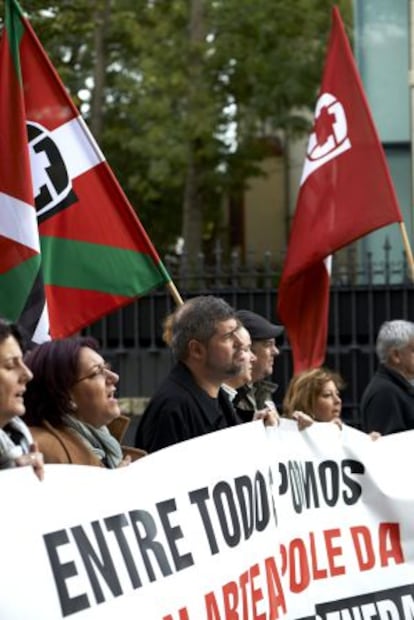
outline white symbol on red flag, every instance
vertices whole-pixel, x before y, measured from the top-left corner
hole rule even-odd
[[[344,108],[340,101],[336,97],[329,93],[323,93],[318,99],[315,110],[314,127],[309,139],[305,162],[301,180],[301,186],[309,175],[329,161],[333,159],[351,148],[351,142],[348,136],[348,129],[346,116]]]

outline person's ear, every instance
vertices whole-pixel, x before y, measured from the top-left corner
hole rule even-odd
[[[71,413],[72,412],[76,412],[78,408],[78,407],[71,389],[68,393],[68,395],[67,406]]]
[[[205,346],[199,341],[195,339],[193,339],[189,341],[188,346],[188,351],[189,357],[193,359],[198,360],[202,359],[204,356],[205,350]]]
[[[401,358],[399,349],[394,348],[389,351],[389,354],[388,359],[391,366],[399,366]]]

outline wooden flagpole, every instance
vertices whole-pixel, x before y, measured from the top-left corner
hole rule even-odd
[[[414,260],[413,255],[408,237],[406,227],[404,221],[399,223],[402,236],[403,244],[407,259],[409,270],[411,281],[414,282]]]
[[[169,281],[166,285],[170,292],[177,306],[180,306],[184,304],[184,302],[178,290],[175,285],[172,281]]]

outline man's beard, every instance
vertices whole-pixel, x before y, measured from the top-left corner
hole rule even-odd
[[[227,367],[220,367],[214,362],[214,358],[208,358],[206,364],[207,368],[211,370],[216,374],[222,373],[223,379],[227,377],[233,377],[238,375],[242,370],[243,366],[242,362],[239,363],[233,360]]]

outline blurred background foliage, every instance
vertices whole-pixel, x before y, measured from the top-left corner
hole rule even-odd
[[[303,110],[314,109],[330,27],[332,1],[328,0],[123,0],[22,0],[21,5],[74,101],[82,113],[157,249],[162,255],[181,235],[189,253],[201,251],[220,227],[223,201],[232,193],[242,191],[249,178],[260,173],[258,164],[267,155],[269,141],[308,131]],[[351,0],[336,1],[346,25],[352,22]],[[4,16],[4,1],[0,0],[0,15]]]

